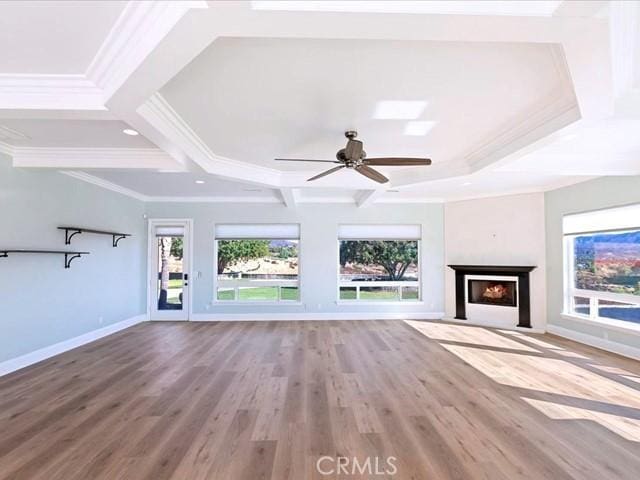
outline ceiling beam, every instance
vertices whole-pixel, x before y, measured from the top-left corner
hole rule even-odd
[[[59,110],[95,110],[102,111],[107,109],[104,105],[103,93],[101,89],[83,75],[54,75],[32,74],[0,74],[0,109]]]
[[[295,208],[297,203],[297,190],[292,188],[280,188],[279,191],[282,198],[283,204],[288,208]]]
[[[183,171],[182,166],[162,150],[155,148],[84,148],[12,147],[13,167],[71,169],[94,168],[141,169],[174,170]]]
[[[371,205],[380,197],[386,192],[382,189],[376,189],[374,190],[364,190],[359,193],[356,199],[356,204],[358,208],[363,208],[367,207]]]
[[[610,7],[609,24],[614,93],[619,98],[631,90],[640,86],[640,6],[635,2],[612,1]]]

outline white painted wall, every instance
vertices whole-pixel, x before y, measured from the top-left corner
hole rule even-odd
[[[529,194],[489,198],[447,203],[445,207],[445,264],[514,265],[536,265],[537,267],[531,274],[531,319],[533,328],[544,329],[546,325],[546,291],[545,224],[544,193]],[[455,278],[453,270],[445,266],[445,306],[446,318],[453,318],[455,314]]]

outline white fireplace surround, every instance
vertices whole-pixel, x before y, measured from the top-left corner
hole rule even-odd
[[[517,303],[515,307],[498,305],[489,305],[473,303],[469,303],[469,280],[494,281],[510,281],[516,283],[516,291],[518,291],[518,276],[468,275],[464,276],[466,312],[467,320],[472,323],[490,326],[509,328],[515,328],[519,320],[519,307],[520,298],[517,298]]]

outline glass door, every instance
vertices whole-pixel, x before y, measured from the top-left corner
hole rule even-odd
[[[150,266],[150,320],[189,320],[189,315],[189,225],[189,221],[178,221],[170,222],[151,219],[149,232]]]

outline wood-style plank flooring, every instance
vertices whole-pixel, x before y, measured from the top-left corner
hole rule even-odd
[[[340,478],[445,479],[599,479],[640,479],[640,363],[548,335],[534,335],[437,322],[403,321],[327,321],[313,322],[144,323],[0,379],[0,479],[61,479],[295,480]],[[315,467],[322,456],[347,458],[339,474],[322,475]],[[330,458],[320,465],[325,472],[338,469]],[[395,475],[377,474],[388,469],[390,456],[397,470]],[[353,472],[354,456],[366,473]]]

